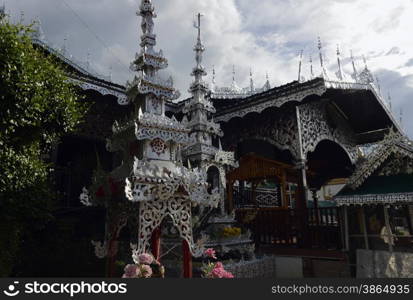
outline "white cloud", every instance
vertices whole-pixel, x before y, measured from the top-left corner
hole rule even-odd
[[[413,64],[407,64],[413,57],[413,43],[409,36],[412,27],[413,1],[397,0],[321,0],[315,1],[299,0],[153,0],[159,17],[155,20],[155,28],[158,38],[158,48],[162,48],[170,63],[169,71],[174,77],[177,86],[185,95],[191,80],[189,75],[194,64],[193,48],[196,33],[192,26],[195,15],[198,11],[203,12],[203,41],[207,48],[204,63],[210,73],[214,64],[217,72],[217,81],[221,86],[230,84],[233,63],[236,68],[236,77],[239,85],[248,85],[249,68],[253,69],[256,85],[264,84],[266,70],[273,84],[285,83],[297,79],[298,53],[303,48],[305,57],[304,72],[309,72],[308,55],[312,54],[316,71],[319,65],[316,44],[316,36],[321,36],[324,46],[323,50],[331,71],[336,71],[336,45],[340,44],[345,69],[349,71],[349,54],[351,48],[358,59],[357,66],[362,67],[361,55],[366,55],[370,69],[381,74],[391,74],[392,84],[381,79],[384,93],[392,92],[395,106],[405,105],[407,111],[413,106],[406,97],[412,94],[413,84],[410,76],[413,72]],[[6,0],[6,8],[17,17],[23,9],[28,20],[37,15],[42,19],[46,33],[52,42],[62,44],[63,36],[69,36],[69,48],[75,57],[84,60],[89,50],[94,67],[107,76],[111,66],[113,78],[123,83],[133,75],[126,69],[139,47],[139,19],[135,14],[140,0],[66,0],[87,24],[89,31],[61,1],[49,0]],[[406,120],[406,126],[413,135],[413,121]],[[105,49],[93,33],[103,40],[110,50]],[[404,84],[394,84],[395,79]]]

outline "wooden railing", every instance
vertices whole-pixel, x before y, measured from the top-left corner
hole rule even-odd
[[[253,233],[254,240],[257,245],[290,246],[308,248],[341,249],[340,227],[337,208],[300,209],[260,208],[258,209],[240,209],[236,210],[236,216],[238,221],[245,224]]]

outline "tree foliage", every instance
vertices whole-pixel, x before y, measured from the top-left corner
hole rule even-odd
[[[49,180],[49,176],[52,169],[51,165],[44,160],[51,145],[58,141],[59,137],[66,133],[73,131],[81,121],[86,109],[85,105],[80,103],[75,87],[69,82],[64,70],[51,56],[47,56],[33,46],[30,36],[32,30],[30,26],[12,24],[5,18],[0,16],[0,199],[0,276],[7,276],[18,261],[23,239],[33,231],[42,228],[51,217],[51,213],[53,195]]]

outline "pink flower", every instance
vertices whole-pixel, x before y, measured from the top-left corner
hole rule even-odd
[[[140,264],[143,264],[150,265],[154,260],[153,256],[149,254],[145,253],[138,255],[138,260]]]
[[[222,263],[221,262],[217,262],[214,267],[210,274],[212,277],[213,278],[234,278],[233,274],[225,270]]]
[[[133,264],[127,264],[124,269],[124,273],[122,277],[123,278],[135,278],[140,275],[140,271],[137,265]]]
[[[215,250],[213,248],[209,248],[205,250],[204,253],[206,256],[214,259],[217,259]]]
[[[223,278],[234,278],[234,275],[231,273],[227,271],[224,271],[222,279]]]
[[[146,278],[150,278],[152,275],[152,270],[150,266],[145,264],[142,264],[140,267],[140,271],[142,275],[141,277]]]

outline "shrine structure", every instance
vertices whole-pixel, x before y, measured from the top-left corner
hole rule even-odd
[[[183,241],[184,265],[184,277],[191,277],[192,271],[190,255],[199,256],[203,254],[203,246],[195,243],[192,233],[192,206],[218,206],[219,194],[214,190],[208,192],[206,171],[201,168],[191,168],[190,163],[186,168],[183,164],[180,155],[180,148],[193,144],[194,138],[187,124],[165,116],[165,101],[176,99],[179,95],[173,87],[172,77],[163,81],[157,71],[167,67],[167,62],[161,51],[155,52],[156,38],[153,29],[154,8],[150,0],[142,0],[138,14],[142,19],[141,50],[132,64],[132,69],[139,73],[127,87],[127,94],[132,110],[128,119],[122,123],[114,122],[113,135],[106,143],[109,151],[122,153],[122,164],[108,174],[98,171],[94,179],[94,183],[88,190],[84,189],[80,200],[87,205],[104,205],[108,211],[107,223],[108,227],[106,241],[96,247],[107,247],[107,254],[114,256],[116,251],[111,251],[113,245],[106,245],[117,240],[120,231],[130,218],[136,227],[137,245],[133,247],[133,257],[136,263],[139,254],[151,251],[156,259],[160,259],[160,246],[161,224],[165,217],[169,216]],[[131,204],[125,203],[127,199]]]
[[[361,194],[363,186],[375,180],[375,188],[384,178],[363,177],[367,170],[370,174],[392,172],[411,157],[411,146],[382,96],[380,89],[365,60],[360,71],[351,53],[352,74],[346,74],[342,65],[342,54],[338,48],[336,72],[327,71],[321,40],[317,43],[319,51],[319,66],[315,67],[310,57],[309,75],[304,76],[305,65],[300,61],[298,79],[280,86],[271,86],[268,77],[262,88],[257,88],[251,73],[249,87],[240,88],[236,82],[234,66],[232,85],[225,88],[216,82],[214,69],[210,88],[203,78],[206,74],[202,61],[205,48],[201,39],[201,16],[198,14],[198,36],[194,50],[196,63],[192,73],[194,80],[190,86],[190,98],[178,100],[171,78],[162,79],[158,71],[167,67],[167,62],[161,51],[155,51],[156,39],[153,29],[154,8],[150,0],[142,0],[138,15],[142,17],[141,49],[131,66],[138,75],[125,87],[97,77],[58,51],[49,47],[41,35],[34,36],[34,44],[47,53],[51,53],[65,64],[71,79],[95,103],[86,127],[79,131],[78,137],[69,137],[56,147],[57,162],[67,171],[60,177],[65,183],[64,193],[71,195],[79,189],[80,170],[85,167],[83,156],[98,162],[91,186],[82,193],[81,200],[87,207],[100,206],[105,214],[105,235],[94,242],[97,256],[108,258],[107,274],[113,277],[116,254],[127,239],[120,232],[128,227],[135,254],[150,250],[158,257],[162,220],[168,215],[184,241],[183,249],[186,254],[185,276],[190,276],[189,254],[199,255],[202,247],[196,243],[191,222],[194,207],[218,207],[210,216],[210,225],[239,226],[249,230],[258,255],[269,254],[341,260],[348,263],[352,245],[372,247],[374,241],[362,231],[356,233],[346,232],[351,219],[362,230],[365,222],[360,209],[352,207],[361,201],[368,214],[379,211],[367,207],[372,198]],[[405,186],[391,192],[399,197],[395,206],[404,206],[403,215],[409,209],[402,226],[388,224],[393,232],[403,226],[411,236],[411,192]],[[319,204],[317,191],[330,181],[348,183],[328,208]],[[393,198],[382,191],[373,198],[384,199],[381,216],[385,225],[385,209]],[[363,148],[376,153],[366,159]],[[400,210],[391,208],[400,223]],[[109,135],[106,152],[103,142]],[[113,118],[118,119],[108,133]],[[395,234],[402,241],[410,240]],[[386,246],[398,247],[397,242]],[[410,173],[402,175],[410,180]],[[381,157],[378,166],[375,157]],[[349,213],[358,217],[349,219]]]

